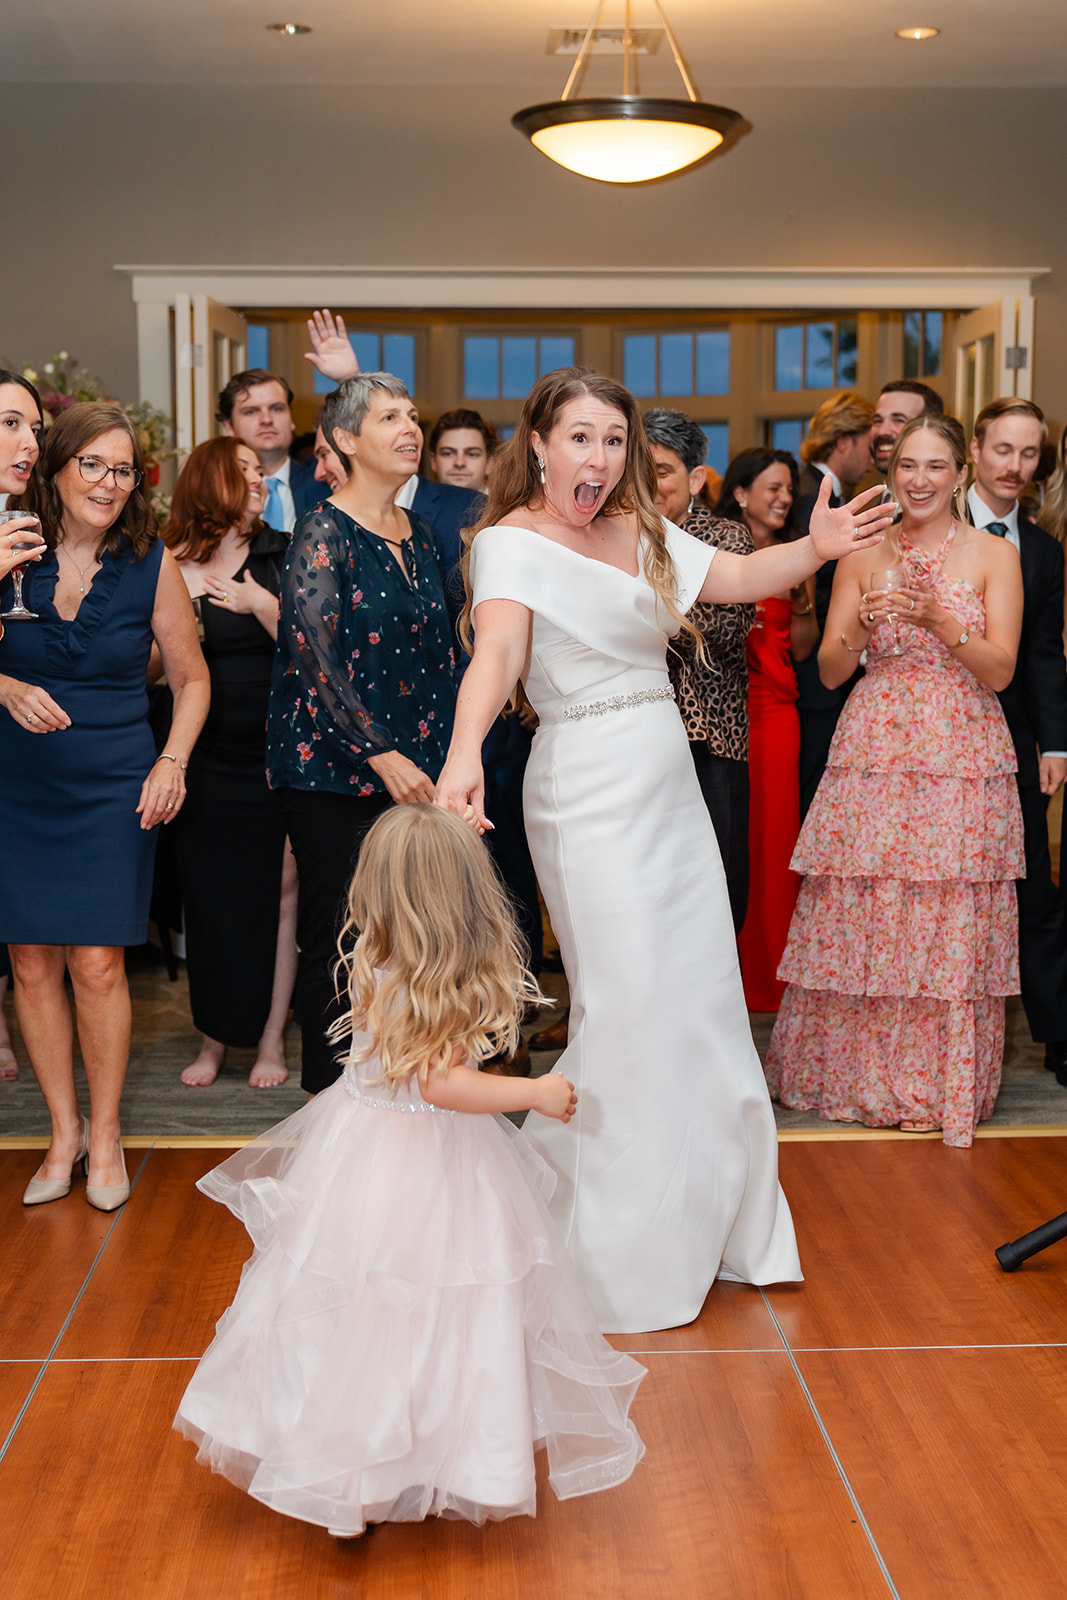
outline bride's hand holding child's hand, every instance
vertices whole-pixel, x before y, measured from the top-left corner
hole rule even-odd
[[[536,1102],[533,1108],[541,1114],[567,1123],[576,1112],[577,1098],[573,1084],[558,1073],[548,1073],[533,1081],[532,1086],[536,1092]]]

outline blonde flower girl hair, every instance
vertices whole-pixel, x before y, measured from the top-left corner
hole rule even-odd
[[[339,938],[338,984],[345,973],[352,1011],[330,1029],[332,1039],[366,1031],[370,1040],[353,1048],[355,1061],[380,1054],[382,1083],[399,1084],[416,1071],[424,1081],[431,1068],[444,1071],[457,1050],[465,1060],[480,1060],[515,1048],[524,1004],[543,1000],[527,969],[528,952],[486,847],[470,826],[453,813],[432,805],[399,805],[380,816],[366,835],[349,892],[347,917]]]

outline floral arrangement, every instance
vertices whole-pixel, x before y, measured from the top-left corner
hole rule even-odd
[[[46,416],[52,420],[78,402],[113,400],[93,373],[84,367],[65,350],[59,350],[39,371],[26,362],[22,367],[22,376],[38,387]],[[146,459],[146,476],[149,487],[155,490],[159,482],[161,462],[178,454],[169,444],[172,419],[148,402],[122,406],[136,428]],[[160,527],[164,525],[169,514],[169,496],[153,495],[153,509]]]

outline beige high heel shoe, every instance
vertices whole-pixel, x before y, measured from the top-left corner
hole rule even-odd
[[[30,1180],[24,1192],[22,1203],[26,1206],[39,1205],[65,1197],[70,1191],[75,1168],[81,1163],[84,1171],[87,1172],[89,1125],[88,1119],[83,1116],[81,1144],[72,1164],[71,1172],[66,1179],[43,1179],[35,1174]]]
[[[122,1184],[105,1186],[86,1184],[86,1197],[91,1205],[104,1212],[111,1212],[116,1210],[128,1200],[130,1192],[130,1185],[125,1165],[124,1152],[120,1138],[119,1145],[123,1171],[123,1180]]]

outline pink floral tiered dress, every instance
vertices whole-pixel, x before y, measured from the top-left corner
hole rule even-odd
[[[991,1114],[1001,1079],[1005,996],[1019,992],[1015,879],[1025,872],[1012,742],[997,697],[927,630],[897,622],[900,655],[893,654],[894,626],[886,622],[870,637],[865,676],[852,691],[840,719],[825,774],[801,832],[791,866],[805,876],[778,976],[788,983],[765,1064],[772,1095],[791,1108],[817,1109],[824,1118],[885,1127],[902,1121],[937,1124],[949,1145],[969,1146],[977,1123]],[[912,582],[932,589],[963,627],[981,633],[986,623],[982,596],[966,581],[941,575],[956,524],[932,556],[899,537],[902,564]]]

